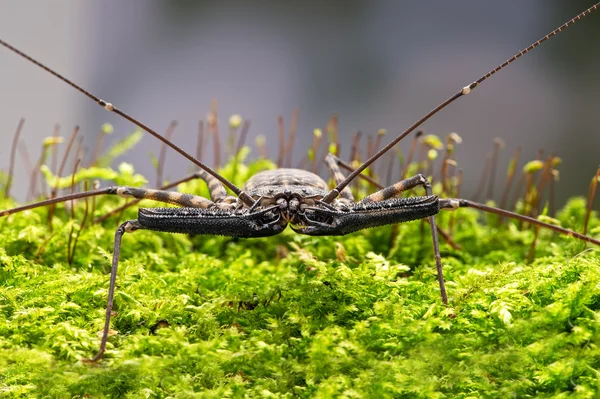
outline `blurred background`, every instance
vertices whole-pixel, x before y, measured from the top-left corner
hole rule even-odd
[[[258,135],[266,135],[271,157],[277,156],[277,115],[283,115],[288,126],[293,108],[300,111],[294,158],[296,164],[305,154],[312,141],[314,128],[324,128],[332,114],[338,114],[343,157],[348,157],[351,137],[359,130],[366,134],[388,129],[388,141],[444,99],[589,6],[593,1],[510,1],[484,2],[473,0],[401,2],[397,1],[227,1],[79,1],[43,2],[32,0],[0,0],[0,37],[162,133],[172,119],[179,122],[173,141],[194,152],[198,120],[206,117],[213,99],[218,99],[220,124],[225,128],[229,115],[236,113],[252,122],[248,143]],[[600,15],[598,11],[518,61],[423,125],[425,132],[442,136],[457,131],[464,139],[456,154],[464,173],[464,196],[472,197],[496,136],[507,144],[500,157],[497,197],[509,158],[517,147],[522,147],[522,160],[533,160],[540,148],[563,158],[556,199],[561,203],[570,195],[584,195],[600,161],[600,50]],[[105,111],[68,86],[5,49],[0,48],[0,170],[8,168],[11,139],[21,116],[27,119],[21,136],[33,159],[38,157],[42,138],[51,136],[55,123],[62,125],[62,135],[68,137],[76,124],[91,147],[101,124],[108,122],[115,126],[114,141],[133,131],[133,125]],[[148,135],[126,159],[148,177],[155,176],[148,153],[158,153],[159,142]],[[184,176],[191,166],[172,151],[168,152],[165,176],[171,180]],[[24,200],[29,178],[22,160],[18,160],[13,195]],[[213,151],[205,151],[203,161],[211,165]],[[402,145],[405,154],[410,144],[410,137]]]

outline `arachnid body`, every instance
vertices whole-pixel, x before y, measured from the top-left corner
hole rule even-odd
[[[517,54],[501,65],[463,88],[429,112],[348,175],[344,176],[339,167],[340,160],[331,154],[325,159],[336,185],[332,190],[317,174],[299,169],[279,169],[261,172],[253,176],[240,188],[205,164],[112,104],[99,98],[7,43],[0,40],[0,44],[44,69],[89,97],[109,112],[113,112],[132,122],[165,143],[203,170],[197,173],[210,187],[210,199],[190,194],[167,191],[118,186],[63,196],[0,212],[1,217],[25,210],[80,198],[109,194],[138,199],[150,199],[179,206],[181,208],[141,208],[137,219],[124,222],[118,228],[115,235],[110,285],[103,333],[99,352],[91,361],[99,360],[105,351],[109,330],[122,237],[125,233],[143,229],[168,232],[239,237],[264,237],[279,234],[289,225],[298,233],[309,235],[342,235],[368,228],[427,218],[430,224],[438,278],[443,303],[448,304],[436,229],[435,215],[443,209],[455,209],[459,207],[472,207],[514,218],[600,245],[599,240],[528,217],[462,199],[443,199],[433,194],[431,185],[425,176],[419,174],[401,181],[356,201],[348,186],[364,170],[429,118],[457,99],[468,94],[488,78],[565,28],[600,7],[596,5],[563,25]],[[425,190],[425,196],[399,198],[400,194],[421,185]],[[228,195],[226,189],[230,189],[234,196]]]

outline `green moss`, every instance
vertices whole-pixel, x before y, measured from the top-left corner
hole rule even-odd
[[[191,237],[142,231],[124,235],[111,337],[107,353],[98,365],[86,365],[79,360],[96,353],[103,321],[108,284],[108,272],[116,219],[86,227],[81,233],[73,265],[67,265],[68,238],[73,222],[61,205],[49,229],[46,208],[0,218],[0,394],[4,397],[122,397],[126,398],[359,397],[596,397],[600,391],[600,255],[580,242],[541,230],[534,263],[525,263],[533,233],[507,221],[502,226],[469,209],[456,211],[454,239],[464,248],[459,252],[442,243],[442,255],[451,304],[449,310],[441,304],[427,225],[416,222],[400,225],[394,243],[390,226],[339,237],[305,237],[289,231],[273,238],[241,240],[204,236]],[[585,201],[574,198],[558,216],[563,226],[582,229]],[[225,174],[235,169],[240,181],[271,164],[265,162],[225,167]],[[96,200],[96,217],[120,204],[119,198],[107,197]],[[180,190],[207,194],[203,183],[191,181]],[[448,213],[439,216],[441,226],[448,228]],[[128,210],[119,220],[135,218],[135,210]],[[598,219],[594,216],[589,225],[598,233]],[[83,212],[82,202],[76,207],[79,221]],[[6,199],[1,209],[15,205]]]

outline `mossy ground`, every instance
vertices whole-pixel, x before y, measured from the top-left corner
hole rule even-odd
[[[572,239],[541,230],[534,262],[525,263],[533,233],[468,209],[455,212],[454,239],[464,248],[455,251],[442,242],[442,255],[451,308],[441,305],[428,227],[420,222],[402,224],[394,243],[390,226],[339,237],[304,237],[289,231],[273,238],[240,240],[218,237],[174,235],[143,231],[124,236],[112,328],[108,351],[97,365],[84,364],[81,359],[95,355],[104,316],[112,241],[118,218],[82,230],[73,264],[67,265],[67,247],[71,223],[69,214],[60,206],[49,230],[46,208],[0,218],[0,397],[224,398],[261,397],[349,398],[516,397],[598,397],[600,391],[600,258],[598,251]],[[585,209],[582,199],[572,200],[558,217],[563,226],[581,230]],[[119,198],[98,198],[96,215],[115,207]],[[181,189],[207,193],[201,183],[193,182]],[[254,170],[244,168],[236,170],[241,181]],[[447,229],[450,212],[440,215],[440,224]],[[120,217],[119,221],[135,218],[134,208]],[[592,217],[592,233],[598,234],[598,219]],[[3,201],[1,209],[15,205],[10,201]]]

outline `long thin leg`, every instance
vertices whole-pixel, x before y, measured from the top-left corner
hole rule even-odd
[[[439,242],[437,234],[437,226],[435,220],[435,218],[432,214],[429,218],[433,244],[434,253],[436,264],[438,283],[439,281],[441,295],[444,305],[448,305],[448,299],[446,290],[445,285],[445,281],[443,275],[443,270],[441,260],[441,256],[439,248]],[[431,195],[431,186],[429,186],[428,195]]]
[[[385,188],[362,199],[358,204],[367,204],[373,202],[377,202],[384,201],[397,196],[402,192],[420,185],[423,186],[428,196],[433,195],[431,185],[425,176],[419,174],[415,176],[401,181],[391,186]],[[437,231],[437,226],[434,215],[428,217],[433,243],[433,247],[436,264],[438,281],[440,286],[440,291],[443,303],[448,306],[448,301],[443,274]]]
[[[443,230],[440,226],[436,226],[437,231],[440,236],[446,241],[446,243],[456,250],[460,250],[461,246],[455,242],[454,242],[449,233]],[[367,175],[363,174],[359,174],[358,177],[364,179],[372,185],[383,190],[384,186]],[[338,165],[351,172],[355,171],[353,167],[341,159],[334,156],[334,159]],[[427,220],[429,223],[429,219],[424,219]]]
[[[227,196],[227,192],[221,182],[220,182],[215,178],[204,171],[202,170],[197,172],[197,176],[206,182],[210,193],[211,200],[215,202],[219,202],[220,201]]]
[[[214,202],[203,197],[174,191],[169,191],[122,186],[113,188],[108,194],[116,194],[123,197],[132,197],[138,199],[148,199],[175,205],[182,207],[195,208],[209,208],[216,207],[222,209],[232,209],[234,204],[238,200],[234,197],[227,197],[226,192],[224,197],[219,197],[219,202]],[[220,183],[205,172],[204,173],[212,178],[212,182],[217,184],[216,191],[217,196],[221,195],[220,189],[225,191],[223,187]],[[229,198],[234,202],[222,202]]]
[[[178,233],[214,235],[222,235],[234,237],[264,237],[279,234],[283,229],[280,223],[280,216],[273,212],[277,206],[270,206],[255,212],[224,212],[219,210],[196,208],[158,208],[140,209],[139,220],[130,220],[123,223],[117,228],[115,235],[110,280],[104,326],[98,352],[92,359],[83,359],[87,362],[96,362],[102,357],[105,351],[110,328],[110,323],[114,301],[114,297],[122,236],[127,233],[142,229]]]
[[[237,202],[237,198],[233,196],[229,196],[224,186],[220,181],[210,174],[203,170],[200,170],[194,174],[206,182],[210,193],[211,200],[216,203],[218,207],[226,209],[232,208],[229,205]]]
[[[121,241],[123,234],[127,232],[132,232],[143,227],[135,220],[131,220],[123,223],[118,227],[115,233],[113,256],[112,262],[108,296],[104,326],[98,353],[92,359],[83,359],[84,362],[96,362],[102,357],[105,351],[110,327],[110,321],[112,314],[114,300],[114,296],[119,259],[120,255]]]
[[[94,221],[94,223],[100,223],[114,215],[119,214],[126,209],[139,203],[142,199],[138,199],[131,201],[124,204],[97,218]],[[178,186],[178,185],[200,177],[199,172],[195,172],[183,178],[170,183],[160,187],[159,190],[169,190]]]
[[[121,186],[110,187],[113,189],[107,193],[110,194],[115,194],[125,198],[148,199],[179,206],[181,207],[196,208],[210,208],[215,206],[215,203],[203,197],[174,191],[169,191]]]
[[[25,205],[7,210],[0,211],[0,217],[7,216],[14,213],[76,199],[108,194],[117,195],[127,198],[150,199],[183,207],[196,208],[209,208],[217,206],[214,202],[203,197],[177,192],[129,187],[125,186],[114,186],[96,190],[73,194],[52,198],[32,204]]]
[[[328,154],[325,158],[325,162],[330,172],[333,176],[334,180],[337,185],[344,181],[345,177],[341,171],[339,167],[339,158],[332,153],[328,153]],[[347,186],[340,192],[340,198],[350,202],[354,204],[354,199],[353,195],[351,191]]]
[[[233,204],[237,202],[237,198],[233,196],[228,196],[224,186],[219,181],[203,170],[200,170],[180,179],[160,187],[159,190],[169,190],[181,184],[191,180],[201,178],[207,183],[210,193],[211,199],[220,209],[231,209]],[[120,213],[124,210],[139,203],[142,199],[136,199],[120,206],[105,214],[95,219],[93,223],[100,223],[112,216]],[[215,181],[218,187],[215,187]]]
[[[384,188],[362,199],[359,203],[380,202],[397,196],[405,191],[416,187],[420,185],[424,187],[428,195],[432,195],[432,193],[427,191],[427,186],[432,187],[423,174],[419,174],[412,177],[401,181],[390,186]]]
[[[508,217],[529,223],[541,227],[572,237],[597,245],[600,245],[600,240],[587,236],[565,228],[540,221],[541,220],[513,212],[464,199],[440,199],[440,209],[448,209],[452,210],[458,207],[469,207],[478,209],[487,212]]]

